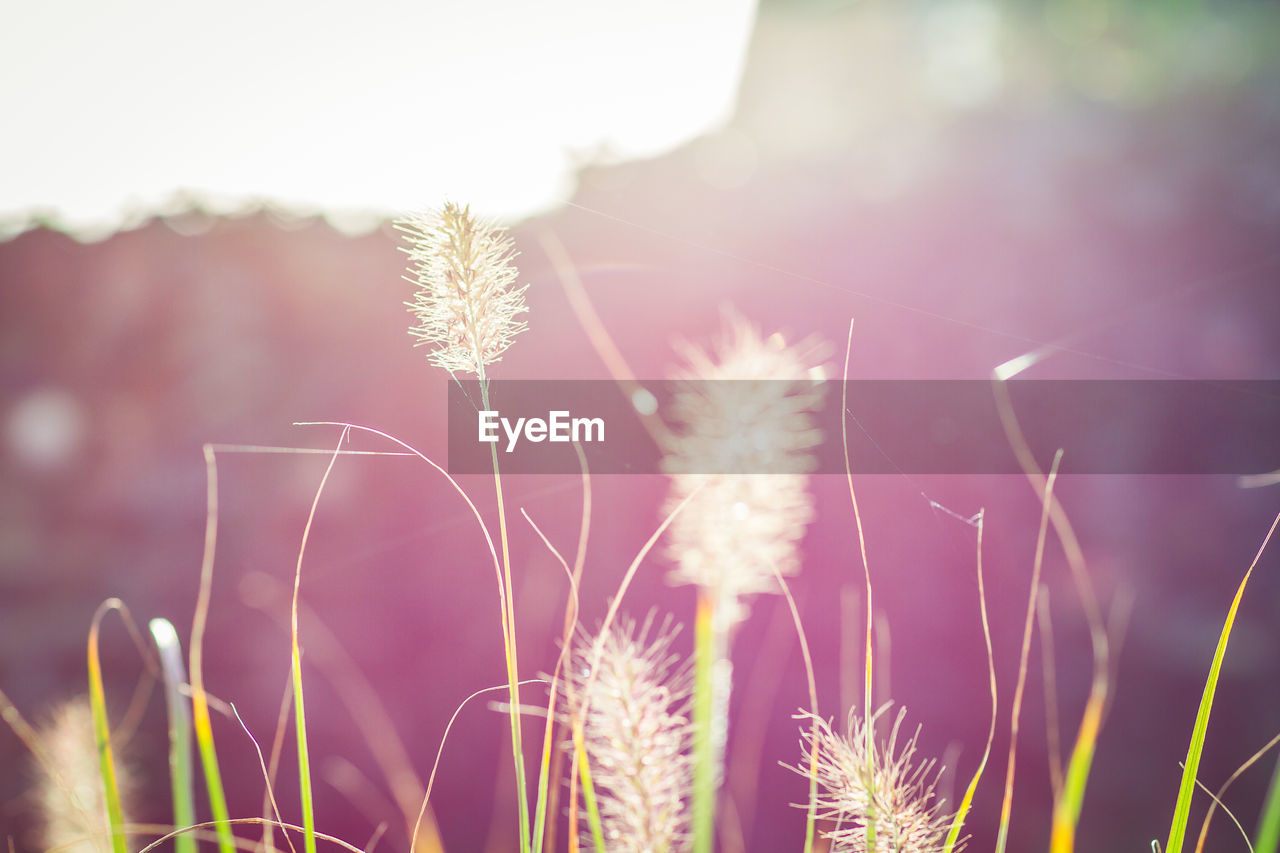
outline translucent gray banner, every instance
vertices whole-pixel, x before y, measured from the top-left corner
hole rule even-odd
[[[717,474],[844,473],[845,457],[841,434],[841,381],[645,381],[625,387],[610,381],[548,380],[493,380],[484,395],[476,380],[451,383],[448,400],[449,470],[455,474],[491,474],[495,455],[503,473],[578,474],[580,449],[592,474]],[[1280,381],[1117,381],[1015,380],[1003,384],[1017,423],[1039,465],[1046,470],[1057,448],[1064,449],[1063,474],[1247,475],[1280,470]],[[993,382],[973,380],[861,380],[844,383],[849,461],[854,474],[1017,474],[1021,471],[1009,442]]]

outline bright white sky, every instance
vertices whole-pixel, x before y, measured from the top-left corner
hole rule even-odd
[[[512,218],[551,206],[570,192],[573,161],[603,152],[614,158],[649,157],[719,125],[730,116],[755,11],[754,0],[372,0],[357,4],[306,0],[231,0],[200,4],[177,0],[47,0],[12,5],[0,30],[0,219],[36,208],[52,209],[71,224],[101,228],[127,211],[154,209],[181,188],[229,202],[251,196],[305,208],[400,212],[432,205],[449,196],[488,214]]]

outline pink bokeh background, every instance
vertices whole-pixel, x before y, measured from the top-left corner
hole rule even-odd
[[[854,320],[853,378],[985,378],[995,365],[1047,343],[1058,348],[1032,376],[1084,378],[1280,378],[1280,161],[1277,87],[1264,81],[1212,96],[1136,106],[1066,98],[1042,108],[1010,103],[946,125],[928,172],[886,197],[857,192],[866,162],[838,146],[788,156],[759,154],[746,179],[724,180],[724,134],[647,162],[583,168],[572,205],[513,227],[530,323],[494,374],[503,378],[602,378],[608,375],[573,314],[541,241],[550,232],[565,245],[612,340],[641,378],[671,375],[674,340],[710,341],[728,305],[765,330],[829,340],[838,366],[849,321]],[[84,641],[93,609],[107,596],[120,596],[139,620],[166,615],[189,640],[205,522],[203,443],[331,448],[338,431],[294,421],[346,420],[382,429],[443,461],[447,377],[410,345],[402,255],[390,226],[353,238],[315,221],[264,208],[241,217],[206,218],[196,209],[88,244],[40,227],[0,245],[0,418],[35,402],[66,439],[34,457],[11,429],[0,464],[0,687],[30,716],[85,689]],[[1244,491],[1230,477],[1067,478],[1058,491],[1080,535],[1104,608],[1127,617],[1116,683],[1084,807],[1078,850],[1141,850],[1166,832],[1201,687],[1229,601],[1279,505],[1277,486]],[[415,769],[425,778],[447,721],[462,698],[504,680],[493,576],[475,520],[440,476],[412,458],[341,458],[321,502],[303,570],[302,596],[385,703]],[[994,839],[1013,685],[1040,507],[1021,478],[882,476],[857,480],[879,610],[889,626],[883,694],[906,706],[923,755],[948,755],[966,781],[985,741],[989,710],[971,528],[956,518],[986,508],[985,560],[1001,702],[994,763],[974,805],[972,850]],[[220,520],[207,653],[207,687],[235,705],[260,741],[269,742],[289,668],[286,588],[325,457],[219,453]],[[782,766],[800,759],[796,712],[807,700],[798,651],[782,599],[760,598],[736,640],[728,789],[735,798],[723,844],[761,853],[799,848],[805,780]],[[841,648],[859,637],[860,564],[846,484],[833,476],[814,478],[817,513],[794,588],[817,665],[821,714],[841,719],[859,695],[860,665]],[[1227,657],[1200,777],[1212,788],[1280,729],[1280,569],[1273,549],[1253,577]],[[361,845],[386,818],[385,847],[406,847],[377,772],[317,644],[304,662],[319,827]],[[448,850],[511,850],[514,818],[504,717],[478,701],[462,713],[444,751],[433,802]],[[567,589],[560,568],[513,509],[523,506],[560,549],[572,552],[582,510],[576,477],[509,478],[522,675],[552,667]],[[660,477],[597,477],[582,596],[584,623],[595,625],[631,559],[658,523],[667,484]],[[1010,850],[1044,849],[1050,808],[1041,660],[1033,648]],[[1090,658],[1085,623],[1059,546],[1050,544],[1044,574],[1052,595],[1063,735],[1069,739],[1087,692]],[[163,706],[154,699],[128,752],[143,774],[142,820],[165,821]],[[232,720],[214,724],[234,813],[257,814],[263,789],[252,745]],[[24,747],[5,729],[0,747],[0,830],[24,848],[30,824]],[[691,624],[693,591],[666,583],[669,562],[660,547],[641,568],[625,609],[638,616],[655,607]],[[110,701],[120,715],[142,669],[136,651],[114,623],[103,643]],[[750,140],[768,118],[767,80],[754,79],[731,130]],[[1252,822],[1274,763],[1269,759],[1237,783],[1228,802]],[[278,792],[285,813],[299,813],[288,747]],[[493,522],[491,481],[470,476],[462,481]],[[1210,843],[1236,843],[1221,818]],[[373,782],[354,784],[346,761]]]

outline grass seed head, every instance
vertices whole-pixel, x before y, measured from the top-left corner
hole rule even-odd
[[[687,800],[691,779],[690,677],[669,648],[674,635],[665,624],[654,632],[650,618],[638,627],[625,619],[598,638],[582,637],[574,651],[571,676],[566,684],[565,713],[575,715],[585,712],[583,735],[599,805],[604,836],[610,853],[677,853],[686,847]]]
[[[519,317],[527,311],[524,300],[525,287],[514,287],[518,274],[514,261],[513,243],[503,230],[473,215],[467,207],[448,202],[439,210],[400,219],[395,226],[407,236],[410,274],[405,277],[418,286],[414,302],[406,303],[418,322],[409,330],[419,345],[431,345],[430,362],[451,372],[469,372],[485,379],[485,367],[498,361],[517,335],[528,327]]]
[[[108,853],[111,848],[111,834],[94,730],[92,713],[87,697],[81,697],[59,705],[39,731],[43,760],[37,766],[37,781],[33,792],[37,830],[36,842],[41,849],[56,849],[70,853]],[[117,782],[124,796],[134,785],[125,765],[117,763]]]
[[[809,715],[800,715],[817,729],[802,729],[802,763],[793,769],[807,776],[811,747],[816,744],[819,752],[816,773],[819,789],[817,804],[818,818],[834,822],[834,827],[824,833],[831,842],[831,853],[941,853],[952,817],[944,811],[934,792],[941,772],[932,760],[915,763],[917,732],[899,744],[905,709],[899,709],[886,742],[880,743],[875,734],[877,720],[888,710],[888,704],[867,719],[851,713],[847,733],[837,735],[826,721]],[[874,825],[874,845],[869,844],[869,825]]]
[[[766,338],[741,318],[731,317],[722,345],[712,352],[685,345],[683,352],[686,365],[677,378],[684,381],[672,401],[673,435],[666,448],[662,469],[672,477],[668,511],[696,490],[698,494],[672,523],[670,552],[676,563],[673,582],[695,584],[712,593],[721,617],[732,623],[746,616],[745,598],[756,593],[777,591],[774,569],[785,576],[799,569],[798,545],[814,513],[807,475],[814,463],[812,450],[822,439],[811,414],[821,402],[821,346],[809,341],[793,348],[777,333]],[[741,473],[766,470],[779,473]]]

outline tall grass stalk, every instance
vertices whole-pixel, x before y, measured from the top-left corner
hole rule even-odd
[[[963,795],[948,831],[944,844],[943,853],[953,853],[959,843],[960,835],[979,783],[984,773],[991,753],[998,714],[997,685],[995,673],[994,656],[987,607],[982,559],[983,536],[985,524],[985,509],[980,509],[977,516],[977,554],[976,558],[980,613],[987,656],[989,684],[991,699],[991,714],[988,736],[981,760]]]
[[[174,827],[186,827],[195,822],[192,762],[192,732],[191,715],[183,689],[187,681],[182,659],[180,643],[174,626],[166,619],[157,618],[150,621],[149,628],[159,654],[164,686],[168,723],[170,782]],[[188,835],[182,835],[175,839],[174,853],[195,853],[195,839]]]
[[[1043,584],[1037,597],[1037,621],[1041,644],[1042,670],[1046,723],[1046,734],[1051,788],[1055,802],[1061,799],[1064,786],[1061,758],[1058,693],[1049,589]]]
[[[1219,639],[1206,681],[1193,729],[1167,843],[1164,849],[1165,853],[1181,853],[1189,817],[1191,800],[1196,784],[1196,777],[1203,750],[1205,737],[1222,663],[1238,609],[1248,582],[1280,520],[1280,515],[1277,515],[1252,562],[1241,581],[1228,611]]]
[[[1037,536],[1020,653],[1018,672],[1011,711],[1010,740],[1005,783],[995,853],[1005,853],[1012,811],[1020,717],[1027,674],[1034,627],[1035,605],[1038,597],[1050,511],[1053,499],[1053,492],[1063,454],[1060,448],[1056,453],[1048,475],[1042,500],[1042,511]]]
[[[503,230],[473,215],[467,207],[447,202],[435,213],[408,217],[397,222],[397,228],[407,235],[412,273],[405,278],[418,286],[413,303],[406,303],[419,322],[409,330],[419,344],[435,345],[427,359],[448,371],[474,373],[479,381],[484,408],[490,410],[487,366],[496,362],[527,325],[519,317],[526,312],[523,287],[514,286],[518,277],[513,244]],[[510,564],[508,531],[496,445],[491,448],[502,555],[499,595],[509,695],[509,711],[516,782],[521,853],[531,853],[530,820],[521,731],[514,598]]]
[[[235,853],[236,848],[216,753],[209,711],[208,699],[203,680],[203,641],[210,603],[218,519],[218,484],[215,452],[213,446],[206,444],[203,449],[206,466],[207,498],[205,539],[198,593],[191,635],[189,654],[189,671],[192,699],[193,726],[197,742],[220,853]]]
[[[301,806],[303,815],[305,853],[316,853],[316,836],[311,774],[304,701],[299,638],[299,604],[302,564],[314,519],[325,486],[350,432],[350,428],[344,428],[314,496],[301,539],[296,566],[291,611],[291,668],[293,685],[296,735],[298,756]]]
[[[98,607],[93,617],[87,645],[87,654],[89,685],[89,695],[94,727],[94,731],[104,792],[113,853],[128,853],[123,814],[108,721],[99,650],[99,640],[101,621],[107,613],[113,610],[121,610],[123,606],[119,599],[109,598]]]
[[[816,680],[812,658],[803,625],[795,599],[783,575],[775,570],[774,575],[788,606],[796,631],[805,672],[810,705],[809,713],[813,716],[812,733],[815,739],[811,745],[809,771],[810,787],[806,818],[804,853],[812,853],[815,837],[817,810],[819,747],[817,742],[819,713]]]
[[[1079,541],[1065,512],[1057,499],[1047,500],[1047,479],[1039,466],[1016,417],[1008,388],[1008,381],[1043,359],[1051,350],[1046,348],[1025,354],[1000,365],[992,371],[992,386],[998,415],[1012,451],[1039,500],[1048,507],[1049,517],[1062,548],[1084,611],[1090,635],[1093,664],[1090,690],[1065,773],[1061,795],[1055,798],[1051,828],[1050,853],[1072,853],[1089,774],[1111,686],[1110,643]]]
[[[582,485],[582,504],[576,554],[573,569],[567,570],[571,593],[566,600],[561,642],[563,647],[556,666],[561,666],[578,625],[580,582],[586,558],[586,550],[590,535],[592,511],[592,489],[588,462],[581,445],[575,441],[573,445],[580,464]],[[545,808],[554,816],[558,811],[560,786],[556,783],[560,778],[565,752],[558,749],[554,754],[552,768],[544,769],[545,787],[540,779],[540,799],[544,786],[548,791],[549,804]],[[576,819],[577,775],[577,755],[573,754],[568,774],[570,791],[570,847],[577,845]],[[557,822],[554,817],[547,825],[546,834],[538,833],[536,850],[552,853],[555,849]],[[574,700],[572,685],[565,681],[566,694],[572,707]],[[548,705],[548,734],[551,733],[554,705]],[[554,683],[549,693],[549,703],[556,700]],[[545,742],[544,747],[552,745]]]
[[[732,679],[731,632],[748,614],[752,596],[777,591],[776,574],[791,575],[800,569],[798,546],[814,513],[806,472],[813,466],[811,451],[821,440],[810,414],[820,405],[819,368],[815,363],[823,347],[812,339],[792,348],[781,334],[764,335],[741,317],[728,313],[721,341],[712,349],[680,346],[685,364],[676,377],[684,382],[667,409],[674,427],[663,447],[662,470],[672,477],[669,505],[698,489],[703,495],[674,528],[669,551],[675,562],[671,575],[674,582],[695,585],[697,592],[695,631],[694,753],[692,835],[694,853],[709,853],[714,847],[718,791],[722,781]],[[756,458],[784,462],[786,470],[759,476],[747,474]],[[724,441],[731,434],[741,440]]]
[[[867,556],[865,535],[853,481],[848,439],[848,384],[854,322],[851,317],[848,329],[841,385],[841,436],[845,475],[855,523],[864,582],[865,596],[864,685],[863,705],[864,713],[870,718],[872,710],[874,651],[873,644],[873,604],[872,585]],[[868,724],[865,728],[864,754],[867,760],[866,774],[869,785],[873,786],[875,776],[871,762],[874,755],[873,726]],[[875,829],[876,817],[872,806],[867,816],[866,840],[869,849],[875,850]],[[869,793],[868,802],[874,804],[874,788]]]
[[[502,558],[501,619],[504,636],[504,651],[509,691],[509,717],[511,730],[513,757],[516,780],[521,853],[531,853],[530,819],[523,750],[520,714],[518,663],[512,573],[511,575],[509,539],[501,479],[496,444],[490,444],[499,526],[499,536]],[[478,374],[484,410],[491,410],[488,383],[481,363]],[[539,798],[545,797],[544,792],[540,791]]]

